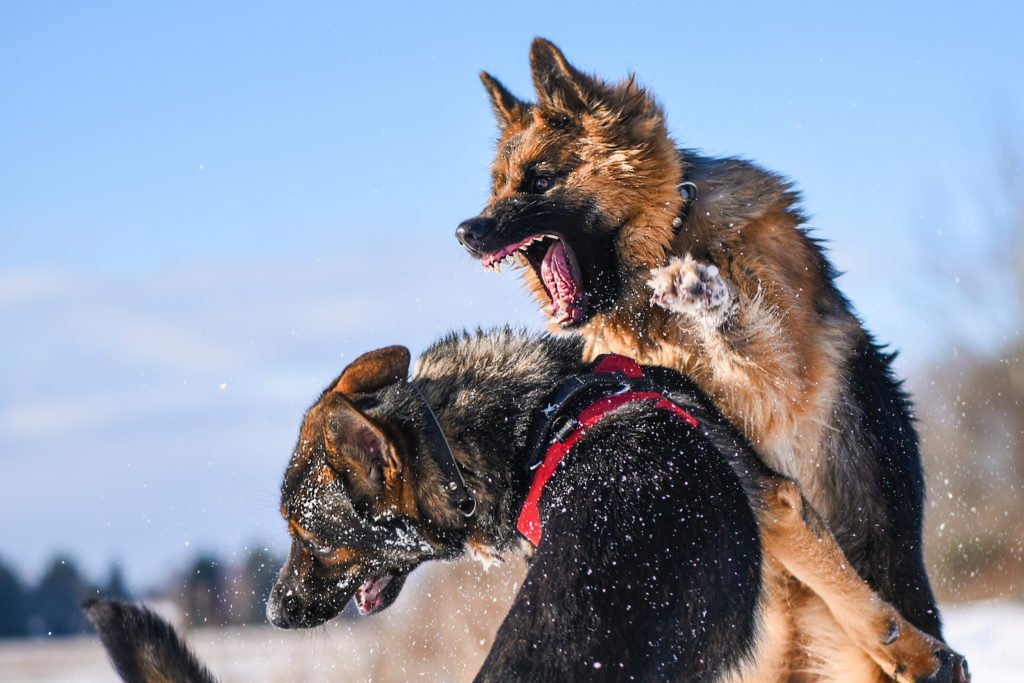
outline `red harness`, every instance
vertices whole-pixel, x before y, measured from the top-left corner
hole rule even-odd
[[[544,488],[562,461],[589,428],[597,423],[609,412],[630,402],[642,400],[653,400],[655,408],[668,410],[691,427],[696,428],[699,423],[693,416],[660,393],[653,391],[627,391],[598,399],[584,408],[576,418],[578,425],[564,440],[556,441],[550,445],[541,464],[535,473],[531,487],[517,522],[517,530],[535,546],[539,546],[542,533],[539,504]],[[593,368],[592,373],[619,373],[628,378],[644,378],[643,369],[632,359],[617,355],[607,355]]]

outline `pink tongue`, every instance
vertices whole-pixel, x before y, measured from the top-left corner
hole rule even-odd
[[[541,277],[554,303],[562,303],[566,309],[577,297],[577,286],[573,278],[565,247],[561,240],[556,240],[548,250],[541,264]]]

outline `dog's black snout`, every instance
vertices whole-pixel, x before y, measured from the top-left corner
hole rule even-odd
[[[481,251],[481,247],[495,228],[496,222],[493,218],[478,216],[462,222],[458,227],[456,231],[456,237],[460,243],[468,249],[474,251]]]
[[[298,621],[296,616],[299,612],[299,599],[289,591],[283,595],[281,590],[276,586],[266,604],[266,615],[269,622],[276,627],[282,629],[292,629]]]

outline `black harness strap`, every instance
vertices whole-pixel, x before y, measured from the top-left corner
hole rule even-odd
[[[554,441],[563,441],[578,425],[575,417],[584,406],[591,404],[600,398],[632,391],[642,392],[662,390],[649,377],[630,378],[619,372],[596,372],[589,371],[585,374],[571,377],[554,390],[536,419],[532,422],[528,444],[526,468],[534,471],[543,461],[548,449]],[[605,356],[600,356],[594,363],[595,368]]]
[[[535,430],[533,447],[540,450],[530,455],[530,469],[536,468],[516,525],[517,530],[536,547],[540,545],[543,523],[541,509],[541,501],[546,485],[586,432],[601,421],[605,415],[635,401],[651,401],[656,409],[667,410],[693,428],[699,427],[698,421],[688,412],[669,398],[661,387],[647,377],[642,367],[632,359],[617,354],[608,354],[598,358],[590,370],[592,376],[603,376],[607,381],[586,381],[586,376],[571,378],[556,389],[546,410],[542,411],[543,420]]]

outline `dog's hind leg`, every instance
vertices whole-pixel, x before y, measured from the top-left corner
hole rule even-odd
[[[867,585],[851,565],[825,524],[804,498],[796,482],[779,476],[767,479],[758,514],[764,548],[789,572],[822,599],[836,621],[856,645],[875,661],[885,673],[900,681],[951,681],[962,683],[970,680],[965,660],[942,643],[914,627]]]

